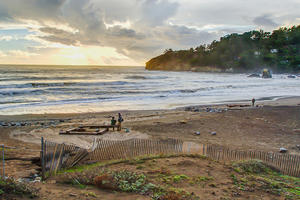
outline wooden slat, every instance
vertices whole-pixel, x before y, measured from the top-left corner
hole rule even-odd
[[[59,165],[61,164],[60,160],[61,162],[61,157],[63,153],[64,145],[63,143],[61,146],[60,144],[60,151],[59,156],[57,160],[57,162],[54,172],[55,175],[58,169],[61,169],[59,168],[60,166]]]
[[[97,153],[97,155],[96,155],[97,161],[105,160],[105,156],[104,158],[105,154],[104,156],[105,145],[103,140],[98,140],[98,145],[96,154]]]
[[[299,177],[300,176],[300,172],[299,165],[298,166],[297,165],[298,162],[298,165],[300,161],[299,157],[300,158],[299,156],[293,155],[294,159],[293,160],[292,172],[293,170],[292,174],[295,176]],[[298,174],[297,172],[298,170]]]
[[[53,154],[52,155],[52,159],[50,167],[50,172],[51,172],[54,165],[55,157],[56,152],[58,145],[59,144],[56,144],[54,150]]]

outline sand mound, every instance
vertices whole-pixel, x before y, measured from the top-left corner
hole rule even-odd
[[[41,137],[44,137],[44,139],[52,142],[58,143],[62,143],[79,146],[79,147],[88,149],[91,148],[93,142],[96,137],[96,139],[111,140],[125,140],[137,138],[140,139],[146,139],[150,137],[146,134],[135,131],[132,131],[128,133],[114,131],[116,132],[108,132],[103,135],[96,136],[76,135],[59,135],[59,133],[60,129],[52,128],[48,128],[44,129],[42,128],[38,128],[27,132],[19,130],[15,130],[11,132],[10,137],[20,140],[24,142],[39,144],[40,144],[41,140]]]

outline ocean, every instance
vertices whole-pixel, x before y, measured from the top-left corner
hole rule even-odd
[[[252,78],[247,77],[248,74],[208,73],[182,72],[148,71],[141,67],[94,66],[24,66],[0,65],[0,115],[38,114],[51,113],[78,113],[112,111],[121,110],[136,110],[169,109],[190,105],[206,105],[240,101],[250,101],[252,98],[270,100],[283,97],[300,96],[300,77],[293,78],[289,78],[284,74],[275,74],[272,79]]]

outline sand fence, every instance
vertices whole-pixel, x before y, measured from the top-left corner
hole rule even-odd
[[[82,164],[98,162],[108,160],[125,159],[148,155],[169,155],[192,154],[196,154],[206,156],[209,158],[220,161],[232,161],[257,159],[278,170],[282,173],[285,174],[298,177],[300,176],[300,156],[270,152],[237,150],[224,147],[218,145],[206,144],[199,144],[191,142],[186,142],[176,139],[142,139],[116,140],[111,140],[95,139],[90,149],[84,149],[73,145],[59,144],[47,141],[42,138],[41,153],[42,177],[44,178],[56,174],[58,170],[65,169]]]
[[[1,170],[0,173],[0,177],[4,178],[5,180],[5,146],[4,144],[0,144],[0,153],[1,163],[0,167],[1,165],[0,170]]]

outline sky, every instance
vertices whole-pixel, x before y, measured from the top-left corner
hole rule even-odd
[[[89,65],[136,65],[143,66],[147,60],[162,53],[166,49],[186,49],[208,43],[230,33],[241,33],[246,31],[263,29],[268,32],[283,26],[300,25],[300,0],[204,0],[77,0],[0,0],[0,64],[24,64]]]

